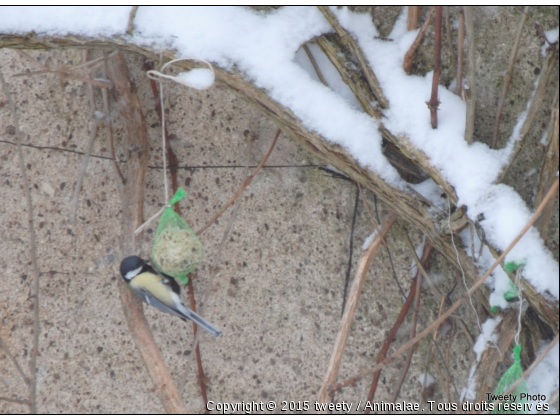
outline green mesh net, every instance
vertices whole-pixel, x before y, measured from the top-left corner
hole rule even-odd
[[[500,395],[505,393],[523,374],[520,355],[521,349],[521,345],[519,344],[513,348],[514,356],[514,362],[506,371],[500,380],[494,392],[494,395]],[[509,391],[506,395],[516,395],[515,404],[513,408],[509,402],[506,411],[504,402],[500,405],[496,403],[492,414],[524,414],[526,413],[524,404],[527,403],[526,398],[522,399],[521,396],[522,393],[527,394],[527,386],[525,381],[521,381],[513,390]],[[516,409],[521,407],[521,410]]]
[[[167,207],[161,217],[158,226],[151,255],[151,259],[158,270],[173,277],[178,278],[185,284],[188,282],[187,275],[195,269],[199,265],[203,258],[203,248],[201,240],[184,220],[170,207]],[[168,204],[172,206],[186,195],[185,191],[180,187]]]
[[[514,283],[510,281],[507,290],[503,293],[504,299],[508,302],[518,297],[519,293]],[[504,264],[504,268],[507,273],[510,274],[517,270],[525,265],[525,262],[508,261]],[[490,309],[494,312],[497,312],[499,306],[494,306]]]

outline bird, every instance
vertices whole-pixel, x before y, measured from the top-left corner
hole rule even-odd
[[[182,300],[178,283],[171,277],[158,271],[147,261],[137,256],[130,256],[123,259],[120,265],[120,273],[132,291],[141,299],[145,302],[164,312],[177,316],[184,321],[191,320],[211,334],[216,337],[220,335],[221,331],[216,327],[185,306]]]

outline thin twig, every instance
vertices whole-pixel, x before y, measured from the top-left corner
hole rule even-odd
[[[530,130],[542,106],[547,95],[546,89],[558,61],[558,53],[551,52],[545,57],[541,72],[538,79],[537,85],[530,100],[526,115],[518,134],[515,139],[514,150],[507,165],[502,171],[496,183],[500,183],[504,180],[524,145],[525,145]]]
[[[235,204],[232,210],[231,216],[222,236],[222,239],[218,247],[216,255],[210,267],[210,277],[207,283],[198,313],[202,318],[204,316],[205,308],[205,303],[207,302],[213,287],[215,277],[218,271],[217,268],[221,261],[223,251],[230,231],[237,216],[238,211],[242,202],[240,199]],[[180,382],[180,389],[183,390],[186,384],[187,376],[187,372],[185,369]],[[251,142],[247,144],[246,156],[247,154],[247,162],[245,168],[246,173],[249,167],[249,161]],[[191,361],[192,359],[193,349],[197,348],[200,337],[197,333],[191,350]]]
[[[132,35],[132,34],[134,30],[134,20],[139,7],[140,6],[132,6],[129,16],[126,33],[128,35]]]
[[[281,132],[279,128],[269,149],[264,157],[255,170],[247,177],[243,183],[236,192],[224,206],[201,228],[196,231],[196,234],[199,235],[212,225],[216,221],[235,201],[251,183],[254,176],[258,173],[265,163],[270,155]]]
[[[381,234],[381,232],[378,224],[375,219],[367,202],[367,200],[364,194],[361,186],[359,182],[357,184],[361,197],[370,219],[378,235],[381,236],[384,243],[386,247],[388,246],[386,242],[384,237]]]
[[[475,80],[476,70],[476,41],[474,25],[474,6],[463,6],[465,18],[465,28],[468,41],[468,65],[467,76],[468,90],[466,93],[466,104],[467,108],[466,113],[465,139],[470,145],[474,139],[475,113],[477,96],[476,98],[476,84]]]
[[[431,7],[431,8],[422,27],[418,33],[414,41],[406,53],[404,57],[403,64],[403,68],[407,74],[410,74],[412,68],[413,60],[415,53],[421,44],[425,34],[430,24],[433,15],[435,11],[435,7]]]
[[[304,43],[303,48],[311,63],[319,79],[323,85],[328,86],[328,84],[322,73],[322,72],[316,61],[316,60],[307,44],[308,43]]]
[[[374,238],[374,240],[363,254],[359,261],[354,280],[351,287],[345,312],[342,318],[340,327],[324,380],[317,399],[320,404],[328,402],[330,398],[330,386],[336,379],[352,323],[354,315],[368,269],[382,242],[380,237]],[[393,211],[387,217],[381,226],[382,236],[386,235],[398,217]]]
[[[492,145],[491,147],[496,150],[499,136],[499,128],[505,102],[506,97],[513,78],[513,69],[519,47],[520,40],[524,25],[526,21],[529,10],[529,6],[526,6],[523,11],[518,26],[507,70],[504,76],[504,83],[498,105],[498,108],[495,121]]]
[[[86,77],[79,76],[60,70],[43,70],[39,71],[20,73],[13,75],[13,77],[22,77],[38,75],[49,74],[53,74],[57,75],[62,78],[84,82],[102,88],[112,88],[113,86],[111,82],[100,80],[94,79]]]
[[[78,65],[69,68],[68,71],[74,71],[80,69],[84,67],[89,67],[90,72],[101,65],[102,64],[106,65],[107,61],[108,60],[115,55],[118,51],[114,51],[110,53],[97,58]]]
[[[416,287],[414,299],[414,308],[411,329],[409,337],[411,339],[415,338],[418,319],[419,306],[420,302],[422,281],[422,275],[419,269],[417,276]],[[397,399],[399,395],[402,385],[406,378],[414,353],[419,345],[415,345],[410,348],[399,378],[395,386],[394,392],[390,401],[390,402],[394,403]]]
[[[341,317],[344,313],[347,299],[348,286],[350,282],[350,277],[352,266],[353,258],[354,236],[355,227],[358,210],[359,198],[359,189],[357,186],[356,193],[354,203],[354,207],[352,219],[350,236],[349,251],[349,257],[348,261],[346,274],[345,278],[343,296],[342,312]]]
[[[4,349],[8,357],[13,364],[25,383],[29,386],[30,381],[28,377],[26,376],[21,367],[15,358],[10,351],[8,347],[0,335],[0,348]]]
[[[457,49],[458,53],[457,58],[457,71],[455,76],[456,84],[455,93],[464,99],[463,79],[464,53],[465,29],[465,17],[464,12],[461,8],[458,13],[459,17],[458,30],[458,45]]]
[[[381,349],[376,359],[377,364],[385,359],[387,352],[395,336],[405,319],[416,292],[416,285],[419,280],[418,274],[416,275],[411,286],[410,287],[409,292],[398,316],[387,336]],[[373,402],[381,373],[381,370],[374,374],[368,397],[368,401]],[[370,412],[370,408],[366,407],[364,414],[368,414]]]
[[[70,206],[70,211],[69,222],[73,225],[75,222],[78,202],[83,180],[86,172],[89,159],[93,148],[93,144],[97,134],[99,120],[96,118],[95,111],[96,111],[95,106],[94,94],[92,85],[89,84],[86,86],[91,114],[90,127],[90,135],[86,144],[85,149],[84,156],[78,173],[76,185]],[[84,61],[87,61],[87,49],[83,52]]]
[[[450,6],[445,6],[444,12],[444,19],[446,34],[446,42],[450,57],[449,61],[451,62],[452,70],[452,74],[456,76],[457,70],[457,64],[455,55],[454,50],[454,46],[452,38],[452,31],[450,19]]]
[[[30,61],[36,65],[44,70],[49,71],[50,71],[50,68],[33,57],[27,53],[23,51],[19,50],[16,50],[19,55],[24,58]],[[25,75],[27,73],[21,73],[21,75]]]
[[[436,129],[438,125],[437,120],[437,110],[439,105],[438,92],[439,81],[441,70],[441,38],[442,16],[442,12],[443,6],[435,6],[436,10],[435,39],[434,62],[434,70],[432,80],[432,87],[430,100],[427,104],[430,111],[430,117],[432,129]]]
[[[109,96],[107,88],[102,88],[102,93],[103,107],[105,118],[104,120],[105,124],[106,139],[108,140],[110,147],[112,160],[113,160],[115,170],[121,181],[123,185],[127,183],[121,171],[117,160],[115,156],[114,140],[113,136],[111,119],[110,111],[110,107]],[[105,59],[104,66],[102,71],[102,75],[105,79],[107,76],[107,62]],[[121,184],[118,184],[120,189]]]
[[[22,77],[27,75],[44,74],[48,73],[65,72],[75,71],[84,67],[90,67],[89,72],[104,63],[110,58],[118,52],[114,51],[111,53],[97,58],[72,67],[67,68],[66,66],[62,66],[62,68],[52,70],[47,66],[25,52],[20,50],[16,50],[21,56],[27,59],[32,62],[36,65],[45,71],[33,72],[27,72],[15,74],[14,77]]]
[[[29,243],[32,265],[33,277],[31,298],[33,305],[33,325],[32,348],[30,354],[30,364],[29,368],[30,372],[29,383],[29,405],[31,413],[37,413],[37,357],[39,353],[39,337],[40,329],[39,306],[39,272],[37,262],[36,237],[34,226],[33,211],[30,182],[28,178],[23,154],[21,134],[19,128],[17,109],[11,95],[3,74],[0,67],[0,79],[4,93],[10,106],[18,144],[18,159],[20,170],[22,177],[25,194],[28,217]]]
[[[404,225],[399,224],[400,230],[404,233],[405,242],[409,249],[412,255],[417,267],[424,277],[428,283],[430,287],[438,296],[440,299],[443,295],[443,294],[432,280],[428,274],[423,266],[423,264],[420,260],[413,245],[409,235]]]
[[[558,170],[560,150],[559,145],[559,118],[558,95],[558,89],[556,92],[555,105],[552,110],[551,115],[551,120],[549,124],[547,138],[548,142],[545,153],[541,169],[535,202],[535,205],[538,206],[542,200],[544,193],[550,186]],[[541,237],[546,245],[548,234],[548,226],[554,213],[554,202],[551,201],[548,205],[540,219],[537,222],[535,226],[539,229]]]
[[[506,257],[513,248],[525,234],[539,217],[546,205],[550,200],[558,192],[559,180],[557,177],[555,182],[550,189],[542,203],[518,235],[502,253],[485,273],[482,277],[480,277],[466,293],[442,315],[435,320],[412,340],[410,340],[393,353],[392,355],[374,367],[342,382],[335,384],[330,387],[330,391],[334,391],[350,384],[356,383],[357,381],[374,373],[380,370],[398,356],[413,346],[437,327],[457,310],[465,300],[481,287],[484,282],[494,270]]]

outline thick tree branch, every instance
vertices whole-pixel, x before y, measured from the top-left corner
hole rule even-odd
[[[129,79],[128,68],[123,54],[119,53],[108,62],[108,73],[115,86],[119,97],[123,104],[121,115],[125,118],[128,135],[128,147],[129,153],[127,165],[127,182],[124,186],[124,191],[122,207],[122,227],[121,250],[123,255],[135,255],[139,253],[142,235],[134,236],[134,230],[143,223],[143,208],[145,177],[148,161],[148,147],[147,128],[138,97]],[[124,281],[119,281],[119,287],[123,309],[128,328],[145,362],[147,369],[158,392],[159,399],[167,413],[186,413],[187,411],[177,387],[156,344],[144,315],[141,301],[134,296]]]

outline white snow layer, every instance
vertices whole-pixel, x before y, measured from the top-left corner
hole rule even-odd
[[[478,337],[473,349],[477,356],[477,362],[479,362],[483,352],[486,350],[488,343],[495,343],[498,335],[493,332],[501,320],[501,316],[496,318],[490,318],[482,324],[482,332]]]
[[[314,37],[333,30],[316,7],[286,7],[265,15],[243,7],[139,7],[134,23],[136,29],[128,41],[177,51],[177,57],[192,57],[211,61],[229,70],[233,65],[257,86],[267,91],[270,97],[292,110],[307,128],[348,149],[361,165],[369,167],[388,182],[403,189],[406,185],[381,153],[381,138],[376,120],[357,109],[355,99],[342,84],[325,58],[313,44],[310,48],[332,89],[319,82],[305,54],[297,53],[302,45]],[[414,145],[429,157],[432,165],[437,168],[456,189],[460,205],[467,204],[470,219],[484,214],[483,226],[488,240],[499,249],[505,249],[530,218],[530,211],[516,192],[509,186],[492,184],[509,159],[518,136],[512,135],[505,149],[494,150],[477,141],[470,145],[464,140],[465,120],[465,102],[442,86],[439,87],[438,129],[431,129],[428,107],[425,102],[429,99],[432,79],[431,73],[424,77],[406,75],[402,68],[403,57],[416,35],[416,31],[406,32],[406,7],[390,35],[392,42],[374,38],[378,34],[368,15],[354,14],[346,8],[331,8],[345,28],[354,34],[381,84],[391,107],[385,111],[384,123],[393,133],[406,135]],[[21,7],[1,7],[0,33],[23,33],[31,31],[47,35],[72,33],[87,36],[124,35],[131,7],[72,6],[62,7]],[[532,228],[508,256],[508,260],[525,261],[523,273],[539,292],[549,291],[557,300],[559,295],[559,265],[543,244],[536,230]],[[493,278],[495,290],[503,290],[508,276],[497,274]],[[491,257],[480,258],[481,268],[485,269],[494,261]],[[557,37],[556,29],[546,33],[551,38]],[[499,296],[493,296],[494,301],[504,300]]]

